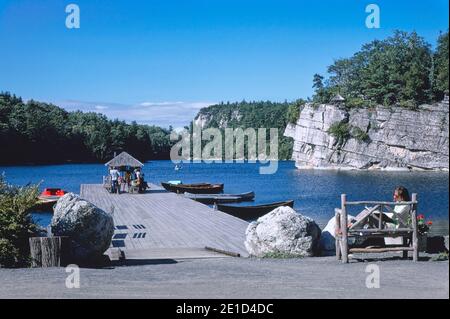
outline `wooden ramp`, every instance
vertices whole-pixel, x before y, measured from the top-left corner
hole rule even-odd
[[[225,255],[205,251],[206,246],[225,251],[239,254],[243,256],[248,256],[244,245],[245,233],[248,223],[242,220],[177,194],[168,192],[156,185],[150,184],[150,189],[144,194],[110,194],[99,184],[82,184],[80,192],[80,196],[108,212],[113,212],[115,231],[112,242],[112,247],[117,247],[124,251],[126,256],[135,256],[140,259],[151,259],[161,255],[167,258],[178,258],[179,256],[197,258],[216,257]],[[205,250],[200,254],[198,250]]]

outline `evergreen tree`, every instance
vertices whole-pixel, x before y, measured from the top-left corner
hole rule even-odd
[[[437,48],[436,52],[434,56],[434,76],[433,76],[435,84],[434,91],[436,100],[442,99],[444,94],[449,94],[449,35],[448,31],[445,33],[440,35],[438,42]]]

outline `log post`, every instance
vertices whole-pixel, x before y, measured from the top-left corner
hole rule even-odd
[[[380,230],[383,229],[383,211],[384,205],[381,205],[380,208],[380,212],[379,223],[378,227]]]
[[[336,209],[335,212],[335,242],[336,256],[337,260],[341,260],[340,238],[341,234],[340,235],[341,230],[340,221],[340,214],[339,209]]]
[[[51,267],[60,267],[61,241],[59,237],[41,237],[42,260],[42,268]]]
[[[413,204],[412,206],[411,215],[412,226],[413,232],[412,237],[413,257],[413,261],[417,262],[419,258],[418,236],[417,217],[417,204]],[[415,202],[417,201],[417,194],[415,193],[413,194],[412,195],[412,201]]]
[[[29,238],[31,263],[31,267],[35,268],[40,267],[42,267],[42,257],[41,242],[40,237],[31,237],[33,238]]]
[[[65,264],[69,256],[69,246],[70,240],[66,237],[34,237],[29,239],[31,259],[32,267],[59,267]]]
[[[346,207],[346,194],[342,194],[341,197],[341,221],[340,225],[342,236],[340,242],[341,242],[342,262],[344,263],[348,263],[348,226],[347,228],[348,221]]]

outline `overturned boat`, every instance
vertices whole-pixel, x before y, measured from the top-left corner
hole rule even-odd
[[[161,185],[167,190],[171,192],[178,193],[185,193],[187,192],[193,194],[215,194],[223,192],[224,184],[199,183],[193,184],[185,184],[179,183],[177,184],[165,182],[161,182]]]
[[[197,194],[185,192],[184,196],[187,198],[206,204],[223,203],[249,201],[253,200],[255,196],[255,192],[250,192],[238,194]]]
[[[242,219],[247,220],[253,220],[258,218],[281,206],[287,206],[293,208],[294,204],[294,200],[289,200],[287,201],[270,203],[261,205],[249,206],[244,206],[222,205],[217,205],[217,209],[221,211]]]

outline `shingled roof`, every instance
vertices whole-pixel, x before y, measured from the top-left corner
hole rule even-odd
[[[142,167],[145,165],[126,152],[122,152],[111,160],[105,164],[105,166],[114,167],[128,166],[131,167]]]
[[[345,100],[346,99],[339,94],[338,94],[332,98],[331,101],[332,102],[344,102]]]

